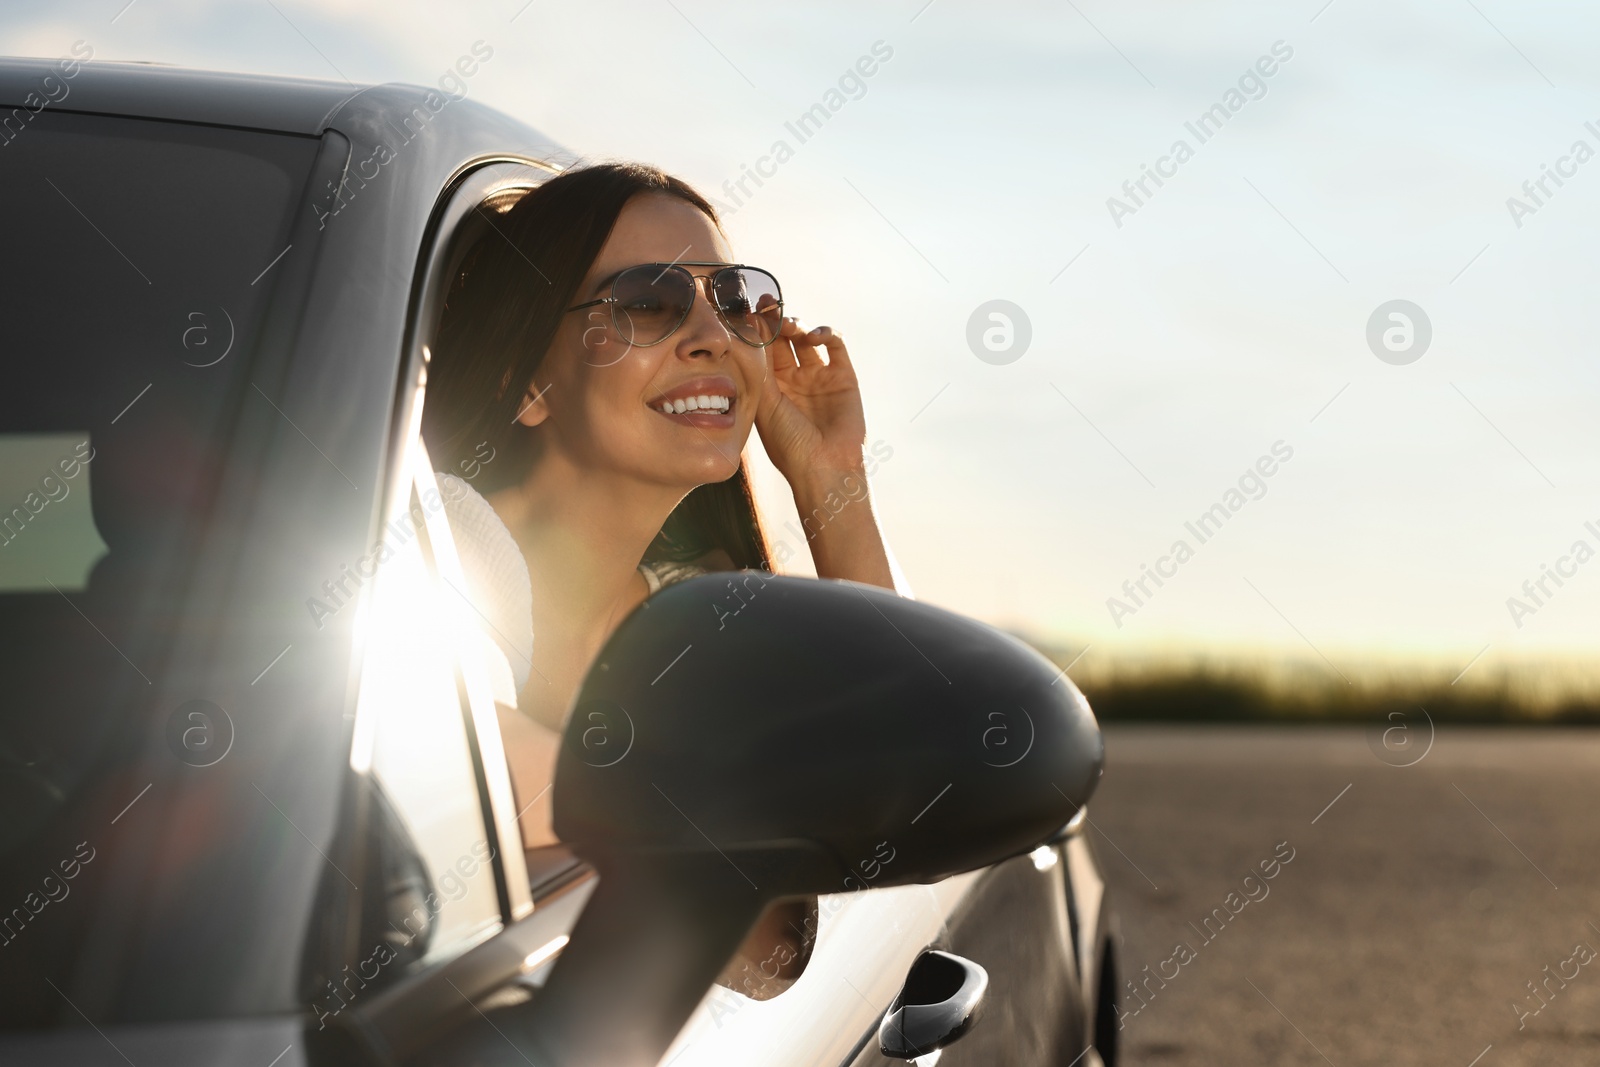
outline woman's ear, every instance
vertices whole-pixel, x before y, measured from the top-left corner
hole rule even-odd
[[[521,401],[520,409],[515,421],[529,427],[537,426],[547,419],[550,413],[544,396],[549,390],[549,385],[540,388],[537,382],[530,382]]]

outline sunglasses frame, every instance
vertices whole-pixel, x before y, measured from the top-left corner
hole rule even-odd
[[[620,335],[625,335],[623,324],[618,321],[617,299],[614,295],[616,281],[627,271],[648,267],[661,267],[657,280],[669,270],[679,269],[689,276],[694,295],[679,321],[659,339],[648,344],[628,343],[634,347],[651,347],[668,339],[680,329],[692,310],[694,301],[702,298],[698,278],[706,276],[708,283],[706,299],[735,338],[748,346],[765,349],[781,337],[781,331],[764,343],[751,342],[742,337],[729,321],[727,314],[714,300],[716,279],[726,271],[744,269],[759,271],[772,279],[777,290],[777,308],[781,314],[784,304],[781,285],[775,275],[763,268],[741,263],[725,263],[718,261],[677,261],[670,263],[641,263],[622,269],[611,281],[609,294],[605,297],[585,302],[566,309],[566,313],[610,303],[612,322]],[[720,267],[709,275],[697,276],[683,268],[696,266]]]

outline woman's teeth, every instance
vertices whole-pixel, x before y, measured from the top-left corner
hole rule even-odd
[[[718,395],[702,395],[695,397],[690,397],[674,400],[662,401],[655,409],[666,414],[682,414],[695,411],[705,411],[713,413],[727,412],[732,405],[729,397]]]

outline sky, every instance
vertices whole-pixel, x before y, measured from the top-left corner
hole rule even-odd
[[[1586,657],[1600,635],[1600,369],[1596,357],[1600,139],[1600,74],[1591,61],[1600,8],[1495,0],[988,4],[917,0],[771,6],[710,0],[424,4],[369,0],[72,0],[0,8],[4,53],[56,57],[84,39],[97,57],[355,81],[433,83],[478,41],[493,49],[468,90],[587,157],[644,159],[684,178],[721,202],[737,255],[779,275],[791,313],[844,335],[863,381],[870,438],[880,449],[872,492],[894,552],[919,597],[1101,658],[1187,651],[1439,664],[1482,672],[1551,657]],[[781,477],[757,457],[758,489],[777,536],[791,511]],[[802,140],[788,125],[819,103],[830,117]]]

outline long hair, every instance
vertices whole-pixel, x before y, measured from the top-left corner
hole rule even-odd
[[[477,469],[474,485],[485,494],[521,481],[533,460],[532,435],[514,423],[528,383],[532,381],[583,281],[610,234],[624,205],[634,196],[646,192],[676,196],[700,210],[721,230],[714,206],[686,183],[651,166],[634,163],[608,163],[570,170],[533,189],[496,218],[465,255],[448,293],[430,361],[422,427],[434,464],[442,470]],[[737,567],[771,570],[771,561],[743,459],[729,479],[696,487],[676,506],[643,559],[689,561],[721,548]],[[495,461],[474,468],[488,447]]]

